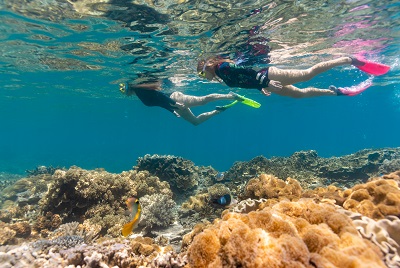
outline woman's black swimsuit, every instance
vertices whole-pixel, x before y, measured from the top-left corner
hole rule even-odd
[[[142,88],[138,88],[132,87],[131,90],[133,90],[139,99],[147,106],[158,106],[163,108],[173,113],[176,108],[177,107],[171,106],[177,104],[174,100],[170,98],[170,94],[166,94],[157,90],[146,89]]]
[[[268,75],[268,68],[260,70],[258,72],[250,68],[240,67],[234,64],[227,62],[222,62],[217,65],[215,71],[216,75],[220,78],[230,87],[235,87],[256,89],[260,90],[263,88],[268,87],[269,82]]]

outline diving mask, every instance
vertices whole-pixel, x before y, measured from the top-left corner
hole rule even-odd
[[[124,94],[127,94],[127,84],[125,83],[120,83],[119,86],[119,91]]]

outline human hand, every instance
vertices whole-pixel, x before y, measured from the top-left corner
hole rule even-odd
[[[171,106],[178,108],[180,110],[184,109],[185,107],[185,105],[181,103],[177,102],[175,104],[171,104]]]
[[[280,91],[283,87],[281,83],[281,82],[273,80],[270,80],[268,87],[272,92],[275,91]]]
[[[265,88],[262,88],[261,91],[262,94],[266,96],[270,96],[271,94],[272,93]]]

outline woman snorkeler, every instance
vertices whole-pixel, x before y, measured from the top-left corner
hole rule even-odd
[[[210,81],[214,79],[224,83],[230,87],[234,87],[254,89],[260,90],[264,95],[268,96],[272,93],[295,98],[302,98],[322,96],[338,96],[342,95],[349,96],[353,96],[362,92],[372,85],[372,79],[368,79],[357,86],[341,88],[330,86],[329,89],[319,89],[314,87],[310,87],[302,89],[293,86],[293,84],[310,80],[317,75],[327,71],[335,67],[345,65],[352,65],[367,73],[374,75],[381,75],[386,73],[390,68],[389,66],[351,57],[343,57],[336,59],[319,63],[307,69],[303,70],[287,69],[289,70],[280,69],[274,66],[256,71],[254,69],[237,66],[233,60],[217,56],[198,61],[197,71],[200,77],[205,78]]]

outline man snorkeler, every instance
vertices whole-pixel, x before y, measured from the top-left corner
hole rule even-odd
[[[390,67],[386,65],[352,57],[343,57],[333,60],[322,62],[304,70],[296,70],[292,69],[286,70],[277,68],[273,66],[257,71],[253,69],[237,66],[233,60],[216,56],[198,62],[197,70],[200,77],[205,78],[210,81],[214,79],[224,83],[230,87],[234,87],[254,89],[260,90],[264,95],[268,96],[272,93],[295,98],[302,98],[322,96],[338,96],[342,95],[349,96],[353,96],[359,94],[372,85],[372,79],[369,79],[358,85],[352,87],[338,88],[331,86],[327,89],[320,89],[312,87],[301,89],[293,86],[293,84],[310,80],[317,75],[327,71],[335,67],[345,65],[352,65],[367,73],[374,75],[382,75],[389,71]]]

